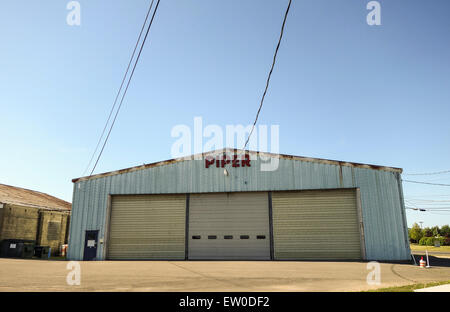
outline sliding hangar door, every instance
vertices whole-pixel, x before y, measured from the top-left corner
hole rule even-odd
[[[236,260],[240,259],[253,260],[270,260],[270,234],[268,194],[264,192],[256,193],[228,193],[206,194],[194,194],[190,196],[189,205],[189,230],[188,259],[217,259]]]
[[[247,192],[162,195],[122,195],[112,196],[107,244],[107,258],[114,260],[136,259],[163,260],[272,260],[333,259],[361,259],[361,237],[355,188],[335,190],[272,192]]]
[[[361,244],[361,238],[357,206],[356,189],[342,189],[338,190],[290,192],[272,192],[274,258],[286,260],[305,259],[362,259]]]
[[[186,195],[122,195],[120,196],[112,196],[107,257],[112,260],[139,259],[185,259],[185,241]]]

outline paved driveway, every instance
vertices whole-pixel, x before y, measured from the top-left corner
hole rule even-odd
[[[416,292],[450,292],[450,284],[445,284],[447,285],[443,285],[432,287],[425,288],[421,289],[417,289],[413,291]]]
[[[228,262],[216,261],[211,262],[195,261],[186,262],[168,261],[114,261],[80,262],[81,272],[81,286],[67,286],[66,278],[69,271],[66,267],[69,262],[59,261],[0,259],[0,291],[225,291],[355,291],[409,284],[419,282],[450,280],[450,266],[443,265],[426,270],[409,264],[399,264],[381,263],[381,285],[373,286],[367,284],[366,279],[368,272],[367,263],[361,262],[250,262],[232,261]]]

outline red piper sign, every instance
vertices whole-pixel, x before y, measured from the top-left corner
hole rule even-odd
[[[250,158],[248,154],[244,154],[246,155],[233,155],[233,157],[229,157],[228,155],[222,155],[217,157],[207,156],[205,159],[205,168],[209,168],[209,167],[214,165],[214,163],[217,168],[223,168],[227,165],[231,165],[233,167],[251,167],[251,162]]]

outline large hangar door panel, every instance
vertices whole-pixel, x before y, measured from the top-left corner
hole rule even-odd
[[[185,239],[186,195],[121,195],[112,197],[110,229],[107,259],[161,259],[159,260],[185,259]]]
[[[188,258],[192,259],[255,260],[270,260],[270,239],[268,194],[264,192],[256,193],[228,193],[206,194],[191,194],[189,202],[189,243]]]
[[[340,189],[337,190],[303,191],[281,192],[272,192],[272,198],[273,216],[274,258],[280,260],[325,259],[361,259],[361,239],[358,219],[356,189]]]

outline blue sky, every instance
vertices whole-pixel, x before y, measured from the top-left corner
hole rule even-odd
[[[450,136],[448,118],[450,114],[450,81],[449,2],[445,0],[428,1],[400,0],[381,1],[382,26],[367,26],[367,0],[295,0],[292,5],[271,83],[258,123],[280,126],[280,153],[401,167],[408,173],[449,170]],[[3,42],[0,51],[0,128],[1,137],[0,182],[46,192],[70,201],[72,196],[71,179],[82,175],[103,127],[145,16],[149,1],[138,0],[128,1],[81,0],[81,26],[67,26],[67,0],[30,1],[3,1],[0,13],[0,34]],[[171,129],[180,123],[193,127],[193,117],[201,116],[205,125],[248,125],[253,121],[271,62],[287,1],[251,0],[214,1],[210,0],[162,0],[152,29],[117,122],[96,172],[103,172],[171,158]],[[404,184],[405,197],[412,199],[450,200],[450,187]],[[407,210],[408,223],[423,221],[425,226],[450,223],[450,213],[432,213]],[[450,173],[436,176],[407,177],[412,180],[450,183]]]

